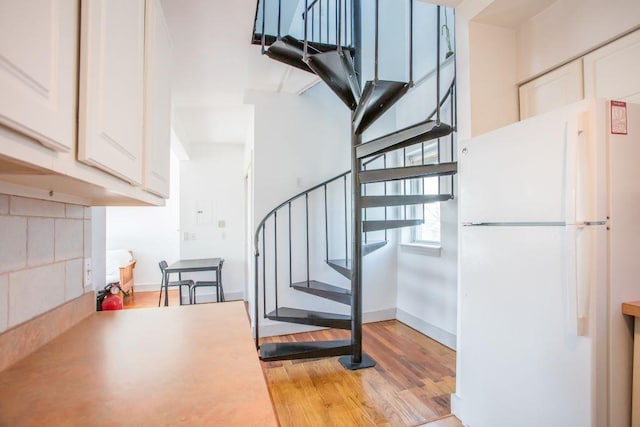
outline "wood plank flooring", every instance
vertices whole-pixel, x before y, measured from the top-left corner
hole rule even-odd
[[[456,419],[447,419],[450,409],[450,395],[455,389],[455,352],[397,321],[387,321],[365,324],[363,328],[363,344],[365,351],[377,361],[377,367],[358,371],[346,371],[336,358],[296,361],[261,362],[273,404],[281,426],[414,426],[439,420],[433,427],[454,427]],[[323,330],[307,333],[265,338],[263,342],[349,339],[349,331],[335,330]],[[158,296],[156,292],[136,292],[135,299],[125,298],[124,309],[132,309],[157,307]],[[174,306],[179,304],[177,290],[169,290],[169,305]]]
[[[123,299],[123,308],[126,309],[153,308],[153,307],[157,308],[158,306],[159,291],[153,291],[149,292],[135,292],[134,297],[128,296]],[[174,306],[179,305],[178,289],[173,290],[169,290],[169,305]]]
[[[363,344],[365,351],[377,361],[376,367],[357,371],[346,371],[335,358],[299,361],[262,362],[263,370],[280,424],[284,427],[291,426],[417,426],[450,414],[450,395],[455,389],[455,352],[397,321],[386,321],[366,324],[363,329]],[[349,331],[322,330],[314,332],[277,337],[264,338],[263,342],[349,339]]]

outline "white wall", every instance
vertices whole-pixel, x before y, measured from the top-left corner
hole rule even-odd
[[[302,191],[350,169],[350,115],[348,109],[323,85],[318,85],[300,96],[283,94],[249,93],[246,101],[255,104],[254,193],[254,230],[265,214],[282,202]],[[392,318],[395,312],[396,298],[396,284],[395,261],[392,248],[385,248],[365,258],[363,284],[364,293],[363,300],[364,319]],[[350,282],[325,264],[323,193],[314,193],[310,198],[310,278],[348,288]],[[288,289],[289,277],[287,237],[279,232],[278,242],[279,248],[279,305],[349,314],[349,307]],[[344,258],[344,242],[339,238],[344,234],[343,203],[343,185],[340,181],[329,188],[330,211],[331,249],[330,258]],[[306,280],[306,245],[304,237],[304,198],[293,205],[294,262],[293,281]],[[287,333],[296,330],[309,329],[290,324],[276,324],[260,319],[260,326],[262,335]],[[273,261],[273,221],[267,222],[267,261]],[[288,226],[288,210],[278,215],[278,229],[283,232]],[[270,291],[268,312],[273,309],[273,298]],[[273,282],[273,272],[267,272],[267,279]]]
[[[162,259],[170,263],[180,258],[179,228],[180,180],[180,163],[173,153],[171,155],[170,198],[166,200],[165,206],[157,207],[106,207],[106,249],[125,249],[133,251],[134,256],[137,261],[134,271],[135,289],[139,291],[150,290],[158,290],[160,286],[161,275],[158,264]]]
[[[244,144],[214,143],[193,143],[190,152],[191,160],[181,162],[180,189],[180,257],[184,259],[220,257],[224,259],[223,276],[224,289],[227,300],[243,298],[246,277],[245,235]],[[212,280],[212,272],[183,274],[183,278],[191,278],[195,280]],[[216,288],[198,291],[198,295],[213,294]]]

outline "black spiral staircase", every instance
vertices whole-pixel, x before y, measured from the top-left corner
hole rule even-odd
[[[435,56],[436,64],[433,74],[436,85],[433,110],[420,122],[380,137],[364,141],[362,134],[413,87],[413,35],[414,9],[413,0],[409,0],[409,81],[380,80],[378,75],[379,29],[379,4],[357,0],[305,0],[301,18],[302,36],[282,35],[283,19],[283,0],[259,0],[252,43],[261,45],[262,52],[270,58],[318,76],[351,111],[351,170],[300,193],[276,207],[260,222],[255,234],[255,288],[254,312],[256,345],[261,359],[266,361],[341,356],[340,361],[346,369],[358,369],[374,366],[376,362],[362,351],[362,258],[388,244],[387,230],[423,224],[424,217],[409,217],[406,207],[447,201],[453,198],[453,176],[458,169],[453,154],[455,115],[455,74],[446,90],[441,90],[440,73],[442,59],[440,45],[444,28],[440,22],[442,13],[440,6],[432,6],[437,15]],[[350,330],[351,340],[300,342],[259,343],[259,298],[261,294],[263,317],[276,321]],[[314,280],[310,276],[309,220],[310,199],[322,201],[324,193],[325,263],[350,281],[349,288]],[[280,306],[278,302],[283,272],[278,272],[278,251],[282,265],[283,252],[288,258],[289,289],[351,306],[349,315]],[[361,85],[362,4],[375,7],[374,78]],[[449,191],[443,194],[408,194],[406,182],[427,177],[445,177],[450,179]],[[301,256],[293,247],[292,225],[294,212],[301,209],[299,205],[304,206],[306,226],[306,253]],[[335,238],[329,212],[344,208],[344,235]],[[407,165],[406,151],[418,146],[422,153],[422,164]],[[306,263],[306,277],[299,281],[293,281],[294,252],[297,262]],[[437,146],[437,162],[425,163],[425,144]],[[330,256],[336,240],[344,238],[344,252],[338,257]],[[441,144],[450,143],[450,161],[441,161]],[[385,190],[380,194],[367,194],[367,187],[380,184]],[[442,120],[441,109],[448,102],[450,111],[449,124]],[[385,215],[367,219],[367,211],[382,208]],[[288,251],[282,248],[282,228],[288,236]],[[337,207],[335,200],[344,198],[344,205]],[[342,191],[343,197],[335,196],[336,191]]]

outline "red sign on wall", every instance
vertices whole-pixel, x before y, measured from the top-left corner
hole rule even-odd
[[[627,135],[627,106],[626,102],[611,100],[611,133],[614,134]]]

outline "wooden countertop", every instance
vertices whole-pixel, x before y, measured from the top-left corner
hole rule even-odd
[[[632,302],[626,302],[622,304],[622,310],[623,314],[624,314],[636,317],[640,317],[640,301],[634,301]]]
[[[0,373],[0,425],[79,425],[177,425],[276,426],[277,422],[250,332],[243,302],[229,303],[106,312],[96,313],[26,358]]]

